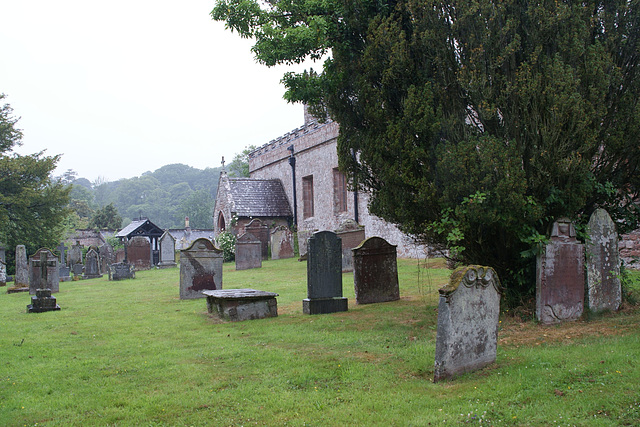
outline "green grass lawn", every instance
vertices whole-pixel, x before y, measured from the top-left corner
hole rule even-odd
[[[136,425],[223,426],[227,425],[414,426],[458,424],[517,425],[637,425],[640,421],[640,310],[631,306],[613,315],[592,316],[590,320],[543,327],[528,319],[503,314],[497,364],[444,383],[432,383],[439,287],[446,283],[450,272],[436,261],[420,266],[414,260],[399,260],[401,301],[355,306],[352,274],[343,274],[344,295],[349,297],[349,312],[310,316],[302,314],[302,299],[306,297],[306,264],[292,260],[264,261],[263,268],[236,272],[232,264],[224,264],[223,288],[251,288],[278,293],[279,317],[226,324],[208,315],[205,300],[179,300],[179,269],[138,272],[135,280],[109,282],[107,278],[61,283],[57,299],[62,311],[26,314],[26,305],[31,301],[26,293],[6,294],[0,287],[0,426],[65,425]]]

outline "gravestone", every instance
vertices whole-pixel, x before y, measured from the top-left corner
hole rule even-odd
[[[353,256],[352,249],[358,246],[365,240],[365,231],[364,227],[360,226],[353,220],[349,220],[342,223],[335,233],[341,238],[342,246],[342,272],[348,272],[353,271]]]
[[[252,233],[245,233],[237,239],[235,249],[235,262],[236,270],[243,270],[257,268],[262,268],[262,244]]]
[[[277,293],[268,292],[251,289],[230,289],[228,290],[216,290],[202,291],[207,299],[207,308],[209,313],[216,314],[223,320],[236,321],[259,319],[270,317],[277,317]]]
[[[206,238],[198,238],[187,248],[180,251],[180,299],[188,299],[203,298],[206,296],[200,291],[222,289],[223,251],[215,247],[214,243],[210,240]]]
[[[618,248],[618,237],[615,225],[608,213],[603,209],[597,209],[591,216],[588,224],[589,238],[586,244],[587,276],[587,292],[588,308],[596,312],[606,310],[616,311],[620,307],[622,295],[620,276],[620,260]]]
[[[1,260],[0,261],[0,287],[2,287],[6,286],[7,277],[6,272],[6,265],[5,261]]]
[[[74,280],[77,280],[81,278],[84,270],[84,265],[82,264],[74,264],[72,267],[72,271],[74,275]]]
[[[47,248],[41,248],[30,258],[29,289],[30,294],[35,294],[37,289],[50,289],[53,294],[59,291],[59,282],[58,257]]]
[[[31,296],[31,304],[27,305],[27,313],[36,313],[50,311],[55,311],[60,310],[59,306],[56,302],[56,298],[51,295],[51,289],[43,289],[37,289],[35,296]]]
[[[175,240],[171,234],[167,231],[159,238],[160,252],[160,258],[159,262],[158,267],[163,268],[168,268],[177,266],[175,259]]]
[[[135,270],[134,266],[126,262],[119,262],[110,264],[109,269],[109,274],[108,279],[111,281],[116,281],[128,279],[135,279]]]
[[[99,278],[103,276],[100,273],[100,262],[99,255],[95,247],[91,247],[87,252],[85,257],[85,261],[84,278],[87,279]]]
[[[268,259],[269,243],[270,239],[269,230],[268,226],[258,219],[254,219],[248,223],[245,228],[245,234],[252,234],[257,240],[261,242],[261,253],[262,259]]]
[[[313,236],[313,234],[318,230],[298,230],[297,233],[299,252],[300,258],[301,260],[306,259],[308,250],[308,239]]]
[[[583,312],[585,287],[584,268],[584,246],[577,241],[574,225],[568,218],[561,218],[553,224],[550,241],[545,247],[543,251],[537,258],[536,305],[536,317],[542,324],[548,324],[579,319]]]
[[[376,303],[400,300],[397,266],[397,255],[396,246],[388,243],[385,239],[378,237],[370,237],[352,250],[353,254],[354,283],[356,304]]]
[[[289,228],[285,226],[278,226],[271,233],[271,259],[282,259],[294,257],[294,251],[293,234]]]
[[[6,248],[4,244],[5,243],[0,242],[0,261],[2,261],[6,263]]]
[[[16,245],[15,265],[14,288],[23,289],[29,289],[29,270],[26,252],[26,247],[23,245]]]
[[[440,296],[438,311],[438,319],[435,358],[434,382],[483,368],[496,361],[500,303],[500,287],[498,278],[493,268],[478,266],[461,267],[451,275],[449,284],[439,290]]]
[[[126,252],[125,248],[120,248],[116,250],[115,255],[115,262],[118,263],[125,262],[126,258]]]
[[[151,267],[151,248],[149,239],[147,237],[139,236],[133,236],[127,243],[127,259],[129,264],[132,264],[137,271],[144,270],[149,270]]]
[[[303,300],[303,313],[308,314],[319,314],[348,311],[348,299],[342,296],[342,248],[340,238],[334,233],[330,231],[322,231],[314,234],[308,241],[307,264],[307,287],[308,297]]]
[[[68,252],[68,264],[71,268],[77,264],[83,264],[83,260],[82,251],[83,247],[78,240],[76,244],[71,246]]]
[[[70,268],[66,264],[66,248],[63,241],[55,248],[58,252],[59,256],[58,262],[59,276],[60,281],[64,282],[71,280],[70,273]]]
[[[113,248],[109,243],[105,243],[98,248],[98,252],[100,261],[100,274],[108,274],[110,265],[115,262],[115,254]]]

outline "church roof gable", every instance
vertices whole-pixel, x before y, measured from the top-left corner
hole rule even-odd
[[[292,212],[282,182],[278,179],[267,180],[244,178],[229,178],[229,185],[230,194],[234,207],[233,212],[240,217],[292,217]]]

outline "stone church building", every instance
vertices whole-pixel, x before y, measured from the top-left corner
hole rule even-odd
[[[348,191],[346,178],[338,169],[337,144],[338,124],[331,121],[320,123],[305,111],[305,124],[298,128],[260,147],[249,154],[249,166],[250,180],[229,178],[222,172],[214,214],[215,235],[233,224],[238,235],[242,233],[242,224],[253,218],[263,219],[271,227],[280,223],[296,224],[300,235],[306,236],[315,231],[329,230],[334,231],[340,229],[345,224],[354,222],[363,227],[366,237],[378,236],[397,246],[399,257],[425,257],[424,248],[415,244],[411,238],[399,231],[397,227],[369,213],[368,208],[368,197],[366,193]]]

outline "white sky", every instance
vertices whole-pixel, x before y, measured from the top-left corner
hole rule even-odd
[[[86,0],[2,0],[0,4],[0,39],[2,47],[0,63],[0,91],[20,119],[17,126],[24,131],[23,146],[15,150],[24,155],[45,150],[47,155],[63,154],[55,174],[60,175],[69,168],[93,182],[98,176],[110,181],[137,176],[167,164],[182,163],[198,168],[219,167],[222,155],[228,163],[248,145],[260,146],[303,124],[303,107],[299,104],[288,104],[281,98],[285,90],[279,81],[288,67],[268,68],[257,63],[250,52],[251,42],[224,28],[224,24],[212,20],[209,15],[215,0],[113,0],[105,2]]]

